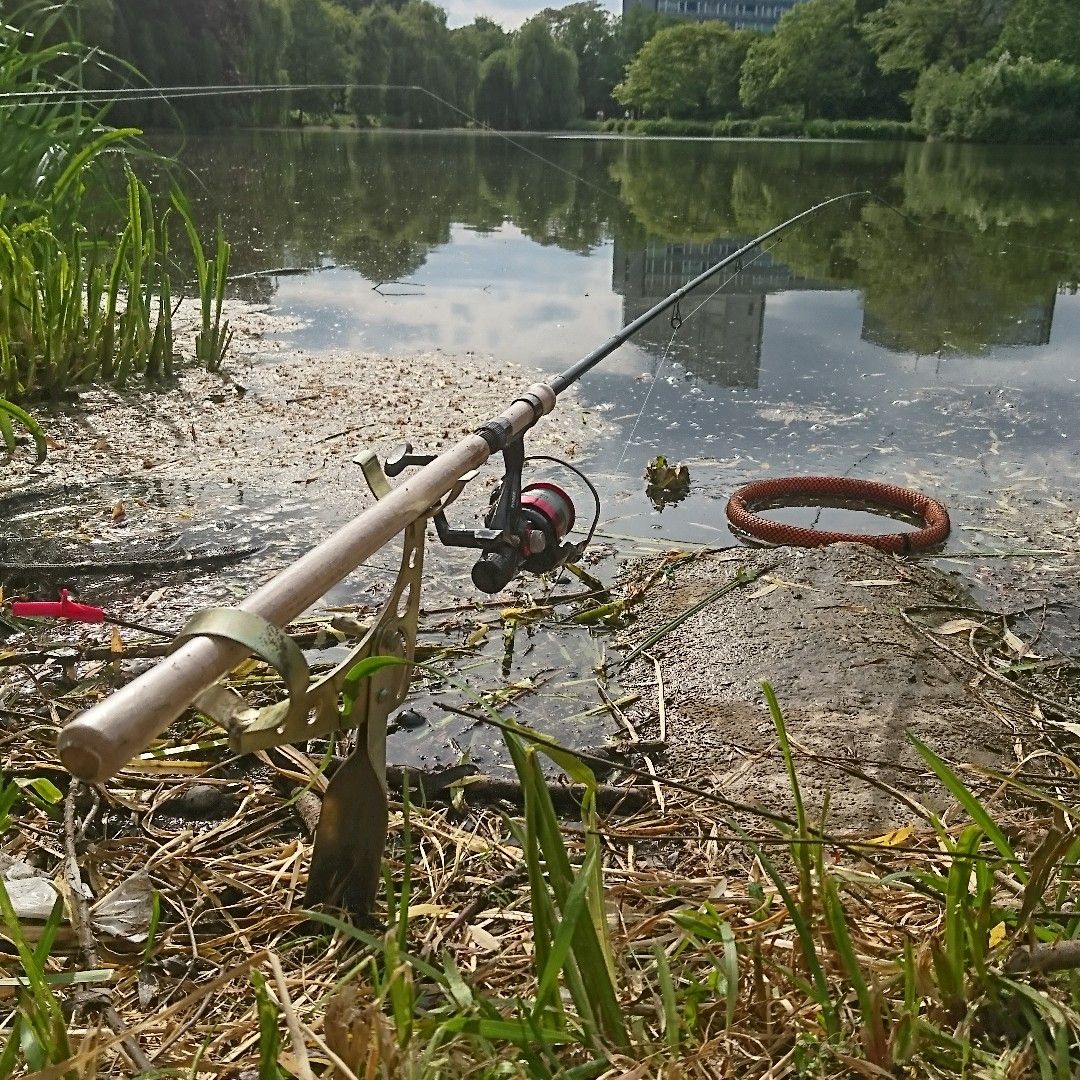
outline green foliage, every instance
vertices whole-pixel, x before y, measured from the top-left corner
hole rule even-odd
[[[0,397],[0,434],[9,455],[15,452],[17,440],[15,429],[16,423],[27,430],[34,442],[37,462],[41,462],[46,458],[47,446],[44,431],[39,423],[28,413],[11,402]],[[3,822],[2,799],[0,796],[0,826]]]
[[[510,35],[501,26],[492,20],[483,16],[477,16],[472,23],[450,31],[451,39],[458,51],[466,54],[479,64],[488,58],[491,54],[509,45]]]
[[[755,36],[746,32],[736,32],[719,20],[700,23],[684,22],[661,29],[640,51],[629,65],[625,80],[614,89],[617,101],[654,115],[702,119],[730,114],[739,106],[739,73]]]
[[[578,759],[543,740],[525,742],[509,730],[503,733],[525,795],[525,819],[523,827],[515,831],[524,852],[529,876],[538,984],[533,1022],[560,1017],[563,1012],[557,979],[561,971],[570,995],[598,1050],[605,1042],[625,1046],[628,1037],[618,1002],[614,959],[608,935],[595,798],[596,781],[591,771]],[[541,750],[586,790],[581,821],[586,832],[586,860],[575,875],[538,758]]]
[[[617,36],[619,65],[623,70],[655,34],[665,27],[678,24],[676,18],[649,10],[643,6],[635,6],[625,13],[618,26]]]
[[[435,127],[462,123],[462,113],[442,103],[440,99],[471,112],[476,77],[475,62],[468,52],[468,38],[458,43],[446,26],[446,12],[425,0],[412,0],[398,10],[381,3],[361,12],[355,29],[355,77],[364,84],[419,85],[430,93],[426,94],[406,91],[354,90],[350,95],[350,109],[364,125],[369,116],[381,117],[395,127]]]
[[[1001,31],[1004,13],[1010,5],[999,0],[888,0],[883,7],[867,16],[864,25],[866,39],[876,54],[879,66],[884,73],[903,72],[915,75],[934,65],[961,68],[987,54]]]
[[[476,100],[477,113],[484,122],[495,128],[508,129],[517,126],[514,104],[514,56],[510,48],[501,48],[487,57],[480,68],[479,83]]]
[[[1080,66],[1080,6],[1075,3],[1063,3],[1058,0],[1014,0],[1000,37],[999,49],[1016,57],[1024,57],[1037,61],[1059,60],[1067,64]]]
[[[545,25],[556,42],[570,50],[577,60],[578,90],[585,116],[592,117],[613,107],[612,90],[620,76],[622,67],[618,41],[616,19],[595,0],[581,0],[561,8],[546,8],[533,18]]]
[[[70,1054],[66,1020],[63,1014],[60,1001],[52,990],[47,969],[48,960],[63,918],[64,910],[62,898],[58,897],[33,949],[24,934],[4,883],[0,879],[0,925],[4,930],[4,935],[16,948],[22,973],[23,986],[18,993],[18,1003],[7,1037],[6,1045],[0,1055],[0,1077],[12,1076],[19,1064],[25,1064],[33,1072],[65,1060]]]
[[[619,19],[594,0],[545,8],[513,34],[481,15],[468,26],[448,30],[445,10],[424,0],[69,0],[59,7],[82,39],[129,60],[157,85],[217,84],[233,82],[360,83],[377,88],[239,97],[226,96],[117,106],[115,116],[162,127],[183,120],[200,125],[284,121],[289,107],[302,123],[311,114],[334,121],[346,106],[358,126],[438,127],[479,121],[501,129],[573,127],[625,106],[653,120],[732,121],[717,132],[849,137],[821,126],[799,129],[794,117],[905,120],[920,76],[927,81],[918,94],[921,117],[940,112],[946,83],[935,69],[958,71],[996,56],[1080,64],[1080,7],[1055,0],[805,0],[788,11],[770,35],[733,31],[719,20],[688,21],[633,6]],[[1040,89],[1008,87],[1005,103],[976,116],[951,116],[927,129],[955,138],[1021,138],[1024,106],[1013,108],[1011,97],[1039,98]],[[1068,95],[1063,103],[1051,97],[1032,137],[1068,137]],[[909,129],[873,126],[850,137],[909,137]],[[100,84],[102,76],[94,66],[83,64],[76,82]],[[380,89],[384,85],[419,86],[430,93]],[[742,114],[759,121],[753,129],[737,124]],[[10,23],[21,25],[23,9],[15,9]]]
[[[131,373],[153,378],[169,375],[172,366],[171,307],[161,300],[169,295],[163,267],[167,250],[166,220],[157,218],[147,190],[127,166],[122,194],[108,205],[107,219],[119,227],[112,238],[91,239],[82,221],[84,196],[91,185],[109,190],[111,160],[131,147],[136,130],[108,128],[102,115],[61,103],[16,105],[0,127],[4,152],[0,169],[0,395],[13,400],[58,393],[85,379],[104,378],[123,384]],[[34,1],[15,12],[18,22],[0,28],[0,91],[25,92],[60,81],[78,85],[88,56],[85,47],[67,40],[55,45],[38,45],[61,34],[68,9]]]
[[[834,120],[816,119],[805,123],[803,131],[807,137],[818,139],[887,140],[917,140],[921,138],[921,134],[911,122],[885,119],[847,120]]]
[[[81,383],[100,379],[124,387],[133,377],[157,381],[173,374],[172,290],[169,278],[169,212],[159,213],[146,187],[129,163],[138,153],[136,129],[109,127],[102,114],[63,102],[12,106],[0,128],[0,381],[0,396],[9,401],[59,395]],[[69,22],[77,24],[84,8],[32,0],[13,13],[13,22],[0,27],[0,92],[23,93],[62,84],[78,86],[87,67],[101,70],[102,55],[61,36]],[[228,341],[228,328],[220,325],[228,249],[219,235],[217,257],[208,269],[196,248],[204,301],[204,331],[196,348],[210,366],[219,367]],[[29,430],[42,453],[43,435],[26,414],[0,408],[0,433],[10,450],[14,440],[13,419]],[[92,231],[84,205],[89,190],[96,196]]]
[[[745,107],[756,112],[791,107],[799,109],[805,118],[847,115],[858,112],[867,92],[867,84],[874,71],[872,56],[857,27],[857,11],[855,0],[807,0],[784,14],[773,33],[753,43],[742,69],[739,99]]]
[[[1053,142],[1080,137],[1080,67],[1064,64],[1056,60],[1037,62],[1022,58],[1017,61],[1006,55],[994,61],[981,61],[960,72],[943,67],[931,68],[920,77],[913,96],[913,122],[928,136],[955,141],[994,142]]]
[[[65,243],[43,218],[0,231],[0,390],[8,399],[54,396],[81,382],[102,379],[124,385],[132,374],[151,379],[167,377],[172,371],[171,311],[167,278],[162,268],[167,245],[165,218],[156,219],[146,187],[129,171],[127,177],[126,223],[114,244],[88,243],[77,233]]]
[[[279,1063],[281,1048],[281,1037],[279,1025],[279,1007],[270,994],[265,977],[258,971],[251,971],[251,980],[254,993],[259,1029],[259,1080],[285,1080],[286,1074]]]
[[[514,103],[516,116],[516,126],[527,129],[543,129],[560,127],[580,112],[577,97],[577,61],[571,51],[555,42],[546,26],[538,20],[531,20],[525,24],[515,37],[511,52]]]
[[[215,253],[213,259],[207,259],[197,229],[186,201],[179,192],[175,192],[171,202],[180,216],[195,259],[196,280],[200,301],[201,328],[196,337],[196,360],[210,372],[220,371],[233,335],[228,321],[223,319],[223,306],[230,259],[230,246],[226,240],[219,220],[215,233]]]
[[[284,59],[289,81],[296,85],[344,83],[348,79],[354,35],[356,31],[355,20],[343,9],[328,0],[291,0],[290,33]],[[344,91],[309,90],[296,92],[292,102],[300,110],[300,122],[302,127],[305,113],[326,114],[333,112],[344,96]]]

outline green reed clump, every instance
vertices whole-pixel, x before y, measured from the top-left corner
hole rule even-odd
[[[81,384],[98,380],[123,387],[133,379],[156,380],[172,375],[174,355],[172,289],[169,274],[169,209],[161,213],[128,161],[139,153],[137,129],[109,127],[104,111],[87,108],[76,95],[69,99],[53,96],[2,103],[0,119],[0,396],[16,401],[60,395]],[[60,36],[73,5],[31,0],[13,11],[0,26],[0,94],[25,94],[81,88],[84,67],[101,67],[101,57],[74,40],[45,45]],[[196,230],[187,215],[183,223],[200,269],[198,282],[204,315],[196,350],[200,363],[218,371],[229,342],[228,326],[221,319],[229,247],[218,232],[216,258],[208,265]],[[117,158],[122,162],[121,184],[115,183]]]
[[[196,283],[200,299],[201,329],[196,338],[196,356],[199,363],[209,371],[219,371],[233,336],[229,322],[223,319],[224,294],[228,276],[231,249],[225,239],[219,220],[215,233],[215,250],[213,259],[208,260],[187,202],[179,192],[174,192],[172,202],[180,216],[195,259]]]

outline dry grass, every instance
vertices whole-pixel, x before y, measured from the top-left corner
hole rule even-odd
[[[911,813],[910,824],[886,837],[823,836],[804,816],[786,822],[732,809],[720,796],[667,785],[657,769],[664,803],[630,817],[555,826],[531,768],[538,744],[522,731],[515,736],[526,809],[468,806],[446,807],[392,806],[382,925],[367,930],[310,921],[300,908],[310,848],[310,796],[296,797],[300,784],[318,792],[325,780],[303,754],[261,755],[259,762],[230,763],[221,740],[190,725],[160,747],[189,749],[141,761],[102,788],[69,787],[52,754],[57,723],[113,676],[110,663],[81,666],[79,680],[62,696],[49,683],[55,672],[26,670],[22,693],[9,692],[2,715],[6,790],[14,793],[3,851],[58,882],[68,915],[49,924],[23,922],[24,952],[0,956],[3,977],[106,971],[108,982],[0,989],[0,1030],[8,1035],[17,1015],[24,1041],[0,1057],[0,1075],[111,1076],[162,1074],[197,1077],[553,1076],[666,1077],[895,1076],[1068,1076],[1080,1051],[1077,787],[1080,780],[1069,721],[1052,724],[1047,703],[1016,694],[1010,708],[1028,724],[1028,756],[1009,775],[937,766],[954,806],[944,815]],[[150,939],[113,933],[93,914],[80,917],[62,869],[73,851],[81,879],[96,898],[145,874],[154,893],[143,893]],[[218,820],[195,822],[180,817],[196,774],[210,803],[219,790]],[[609,988],[617,1001],[618,1025],[587,1014]],[[793,773],[814,766],[789,750]],[[48,1024],[61,1017],[66,1041]],[[778,747],[788,744],[777,713]],[[551,751],[573,773],[581,767]]]

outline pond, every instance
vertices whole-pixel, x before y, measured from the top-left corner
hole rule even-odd
[[[725,499],[742,482],[792,473],[838,473],[915,486],[948,505],[955,525],[948,553],[1008,555],[1075,548],[1080,503],[1074,494],[1080,436],[1080,228],[1074,188],[1080,149],[883,144],[620,139],[569,136],[513,138],[464,133],[252,132],[189,138],[179,157],[198,177],[197,209],[207,224],[220,214],[233,245],[233,272],[310,267],[311,271],[241,281],[240,294],[302,321],[294,341],[303,348],[408,353],[437,347],[462,358],[482,353],[557,373],[721,256],[814,203],[843,192],[871,192],[818,214],[682,302],[680,328],[660,318],[586,378],[580,399],[609,420],[611,436],[587,447],[583,458],[604,499],[603,529],[626,535],[728,544]],[[659,514],[644,494],[643,468],[657,453],[691,468],[690,496]],[[990,599],[1019,578],[1007,559],[953,563]],[[881,532],[880,521],[850,511],[785,510],[788,519]],[[1062,574],[1035,559],[1024,582]]]

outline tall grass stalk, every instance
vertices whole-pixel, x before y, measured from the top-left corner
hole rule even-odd
[[[201,329],[196,338],[196,356],[199,363],[209,371],[218,372],[233,336],[229,322],[223,319],[224,294],[230,261],[230,245],[226,242],[219,220],[215,232],[215,250],[213,259],[207,259],[204,248],[187,202],[180,193],[175,192],[172,201],[181,218],[195,259],[196,281],[200,301]]]

